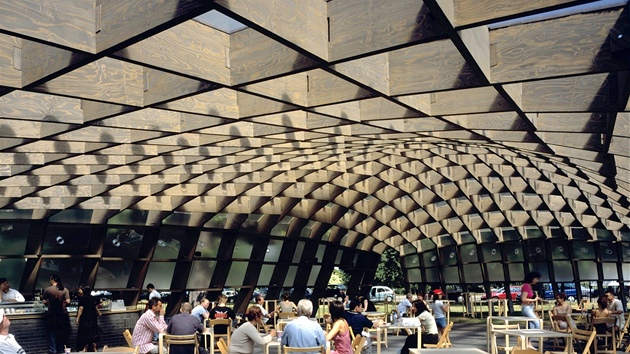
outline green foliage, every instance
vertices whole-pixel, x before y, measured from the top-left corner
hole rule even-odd
[[[398,288],[403,288],[406,286],[399,258],[399,253],[394,249],[389,248],[383,252],[375,274],[375,285],[381,285],[388,286],[393,289]]]
[[[350,275],[346,273],[342,270],[335,267],[332,273],[328,283],[330,285],[343,284],[347,284],[348,280],[349,282]]]

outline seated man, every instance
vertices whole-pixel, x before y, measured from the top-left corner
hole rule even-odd
[[[297,313],[299,317],[286,324],[282,335],[281,346],[300,347],[311,347],[326,346],[326,337],[321,327],[317,321],[313,321],[309,319],[313,311],[313,305],[311,301],[306,299],[303,299],[298,302],[297,309]]]
[[[3,302],[24,302],[25,300],[24,296],[18,291],[10,288],[10,284],[6,278],[0,278],[0,293],[1,297],[0,300]]]
[[[203,323],[200,323],[195,316],[191,315],[192,305],[187,302],[183,302],[180,308],[180,313],[172,317],[167,327],[166,332],[173,335],[188,335],[203,331]],[[190,345],[175,345],[170,348],[169,354],[181,354],[194,353],[194,346]],[[199,348],[201,353],[205,353],[205,348]]]
[[[401,318],[408,313],[409,310],[411,309],[412,305],[411,301],[413,297],[413,293],[409,293],[405,296],[407,297],[401,301],[397,306],[395,310],[397,315],[397,318]]]
[[[210,310],[209,319],[230,319],[234,322],[236,316],[233,310],[226,306],[227,298],[224,294],[219,295],[217,300],[218,302],[217,306],[216,306]],[[215,325],[214,328],[214,334],[227,334],[228,326],[226,325]]]
[[[382,320],[372,321],[370,320],[364,315],[361,313],[364,311],[362,302],[358,300],[352,300],[349,306],[350,310],[345,313],[345,318],[349,326],[352,330],[355,335],[361,335],[367,337],[367,334],[362,333],[363,328],[374,328],[378,327],[383,323]]]
[[[9,334],[10,321],[8,317],[4,316],[4,309],[0,309],[0,353],[5,354],[25,354],[25,352],[21,346],[17,342],[12,334]]]
[[[210,303],[209,299],[203,298],[200,302],[200,304],[195,307],[192,311],[192,315],[196,318],[197,318],[199,322],[203,323],[205,319],[209,318],[209,314],[208,309]]]
[[[147,353],[158,354],[158,347],[151,342],[155,333],[162,333],[166,331],[167,325],[164,320],[165,311],[162,305],[161,299],[157,297],[154,297],[149,300],[147,310],[137,321],[133,331],[132,340],[132,346],[139,346],[140,353],[145,354]]]

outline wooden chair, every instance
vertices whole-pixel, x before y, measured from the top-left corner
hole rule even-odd
[[[106,344],[103,348],[103,352],[108,352],[127,353],[132,353],[139,354],[139,346],[131,347],[108,347]]]
[[[164,344],[168,352],[170,352],[170,345],[189,345],[194,346],[193,354],[199,354],[199,343],[197,334],[183,335],[176,335],[164,334]]]
[[[226,319],[211,319],[210,322],[210,327],[214,328],[217,325],[222,326],[226,326],[227,330],[227,334],[217,334],[215,330],[214,333],[214,337],[217,338],[225,338],[226,345],[229,346],[231,337],[232,325],[232,320],[233,319],[230,318]],[[215,341],[216,343],[216,338]]]
[[[620,348],[622,347],[624,337],[628,335],[629,326],[630,322],[630,314],[629,312],[626,318],[625,317],[625,322],[624,327],[620,329],[619,334],[618,342],[617,347]]]
[[[362,350],[366,340],[365,337],[359,336],[357,336],[353,339],[352,344],[352,349],[354,350],[354,354],[361,354]]]
[[[315,353],[315,352],[323,354],[326,354],[326,348],[325,346],[313,347],[290,347],[285,345],[284,347],[283,354],[287,354],[295,352],[311,352]]]
[[[369,320],[374,322],[379,320],[383,323],[387,322],[386,321],[386,315],[384,312],[383,314],[373,315],[368,316]],[[384,344],[386,348],[388,348],[387,331],[385,330],[380,330],[381,336],[382,344]],[[367,327],[363,329],[368,333],[373,333],[378,334],[379,330],[376,328],[367,328]]]
[[[581,354],[591,354],[590,348],[595,340],[597,334],[595,330],[590,331],[582,330],[572,327],[570,328],[573,333],[573,340],[577,342],[578,344],[583,345],[583,349]],[[546,351],[545,354],[566,354],[566,352],[554,352]],[[574,353],[578,353],[576,350]],[[516,352],[512,353],[516,354]]]
[[[129,329],[125,329],[123,332],[123,335],[126,341],[127,345],[131,348],[133,348],[132,339],[132,335]]]
[[[514,351],[513,349],[512,354],[539,354],[539,351],[532,349],[524,349],[514,348]]]
[[[504,335],[505,344],[501,346],[497,344],[497,336],[493,333],[491,338],[492,342],[492,348],[494,348],[493,354],[497,354],[499,351],[503,351],[507,354],[513,351],[515,347],[510,346],[510,335]],[[503,325],[495,324],[491,324],[491,331],[498,330],[516,330],[520,329],[520,324]]]
[[[568,333],[570,332],[570,328],[568,326],[568,319],[566,315],[552,315],[551,318],[551,329],[554,331],[559,332]],[[553,339],[553,348],[556,349],[564,347],[560,345],[559,338],[555,337],[551,339]],[[567,323],[567,328],[563,329],[559,327],[558,322],[558,321],[562,321]]]
[[[217,342],[217,345],[219,350],[221,354],[228,354],[228,346],[223,339],[224,338],[219,338]]]
[[[453,322],[450,322],[444,329],[444,330],[437,344],[425,344],[423,345],[427,348],[451,348],[452,344],[449,337],[450,332],[453,326]]]
[[[605,339],[605,344],[604,350],[600,350],[596,342],[595,353],[616,353],[617,344],[616,335],[615,331],[611,328],[616,322],[616,317],[598,317],[592,319],[592,329],[597,330],[598,325],[603,326],[605,325],[610,330],[605,333],[597,333],[596,337]],[[609,351],[608,346],[608,341],[609,337],[611,340],[611,345],[612,347]]]

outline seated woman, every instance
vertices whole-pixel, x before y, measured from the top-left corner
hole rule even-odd
[[[329,311],[332,323],[332,327],[326,336],[326,341],[334,341],[335,350],[330,352],[330,354],[352,354],[353,352],[350,334],[349,326],[347,322],[344,318],[344,313],[345,311],[343,303],[337,300],[335,300],[329,304]]]
[[[424,330],[422,334],[422,347],[423,349],[425,344],[437,344],[439,340],[438,333],[438,328],[435,319],[430,313],[425,303],[420,300],[413,301],[412,311],[417,318],[419,319],[420,323]],[[418,339],[416,333],[408,336],[402,349],[401,350],[400,354],[409,354],[409,348],[416,348]]]
[[[552,310],[552,315],[562,315],[568,316],[572,311],[570,304],[566,303],[566,294],[561,292],[556,295],[556,303]],[[564,330],[568,328],[568,324],[566,321],[558,320],[557,322],[558,328]]]
[[[297,309],[297,307],[294,302],[290,301],[290,293],[284,293],[282,296],[282,300],[279,304],[281,314],[282,313],[296,313]]]
[[[611,316],[611,312],[609,311],[608,306],[607,297],[603,296],[597,299],[598,308],[591,311],[591,321],[595,318],[603,317],[607,317]],[[607,325],[604,323],[600,324],[596,324],[595,327],[597,333],[606,333],[608,329]]]
[[[276,334],[276,331],[272,329],[268,334],[260,334],[256,326],[263,325],[263,318],[262,311],[259,306],[254,305],[254,306],[249,307],[245,314],[247,321],[237,328],[232,335],[228,349],[228,354],[252,354],[254,350],[254,344],[264,345],[264,344],[269,343]]]

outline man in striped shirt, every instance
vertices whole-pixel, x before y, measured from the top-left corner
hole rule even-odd
[[[158,346],[152,343],[154,333],[162,333],[166,331],[167,325],[164,320],[165,311],[160,298],[155,297],[150,299],[148,305],[149,309],[139,318],[133,330],[132,341],[133,346],[139,346],[139,352],[145,354],[147,353],[158,354]]]
[[[10,321],[8,317],[4,316],[4,310],[0,308],[0,353],[7,354],[25,354],[25,352],[21,346],[17,342],[12,334],[9,334]]]

